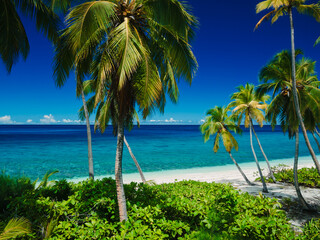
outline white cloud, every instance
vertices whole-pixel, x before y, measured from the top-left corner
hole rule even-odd
[[[30,119],[29,119],[25,122],[30,123],[34,120]]]
[[[204,123],[205,121],[206,120],[202,119],[201,118],[200,123]]]
[[[58,122],[55,120],[53,115],[51,114],[49,115],[44,115],[43,119],[40,119],[40,122],[45,124],[56,123]]]
[[[75,120],[67,119],[63,119],[62,122],[65,123],[81,123],[81,120]]]
[[[10,115],[6,115],[2,117],[0,117],[0,124],[10,124],[14,123],[14,120],[13,122]]]
[[[148,121],[151,123],[160,123],[158,124],[167,123],[181,123],[184,121],[182,120],[176,120],[172,118],[168,119],[162,120],[155,120],[153,119]]]

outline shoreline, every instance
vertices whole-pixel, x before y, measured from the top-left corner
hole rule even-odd
[[[168,170],[160,171],[148,172],[144,172],[144,175],[147,181],[151,181],[157,184],[167,183],[171,183],[176,181],[189,180],[212,182],[230,183],[233,184],[237,183],[240,184],[245,183],[240,173],[234,164],[228,164],[228,165],[208,167],[201,167],[185,169]],[[254,181],[258,176],[253,174],[257,172],[256,162],[248,162],[246,163],[239,163],[240,166],[245,174],[246,174],[250,181]],[[132,182],[142,182],[140,176],[138,172],[134,173],[123,173],[123,180],[125,184]],[[279,164],[283,164],[288,165],[291,169],[293,166],[293,158],[289,158],[285,159],[269,160],[272,167],[278,166]],[[299,157],[299,168],[308,167],[313,167],[314,164],[310,156],[305,156],[303,157]],[[89,177],[77,177],[75,178],[69,178],[66,180],[70,182],[77,183],[85,180]],[[259,161],[260,165],[263,170],[264,168],[264,174],[267,173],[267,166],[265,161]],[[114,179],[114,175],[109,175],[95,176],[95,179],[100,179],[110,177]],[[320,154],[316,157],[320,158]]]

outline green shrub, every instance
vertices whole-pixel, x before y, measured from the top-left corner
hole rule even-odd
[[[320,188],[320,176],[317,171],[314,167],[311,168],[302,168],[298,170],[298,177],[299,183],[302,187],[303,186],[314,188]],[[293,169],[287,168],[282,166],[282,165],[279,167],[275,167],[274,170],[274,175],[277,181],[279,182],[283,182],[293,184]],[[273,183],[272,179],[268,178],[270,179],[266,179],[267,182],[272,183]],[[255,179],[259,181],[260,181],[260,178]]]
[[[300,236],[299,239],[304,240],[319,240],[320,238],[320,218],[318,219],[313,219],[307,224],[305,226],[303,230],[303,232]]]
[[[125,185],[129,221],[119,224],[118,206],[117,202],[115,181],[109,178],[99,180],[89,180],[76,184],[72,184],[60,180],[56,185],[49,187],[43,187],[26,193],[14,199],[9,205],[8,216],[26,216],[32,222],[33,232],[26,239],[41,239],[47,235],[49,239],[290,239],[293,235],[284,213],[276,200],[260,196],[256,197],[238,192],[231,185],[204,182],[188,181],[157,185],[152,185],[132,183]]]
[[[64,180],[56,181],[54,185],[41,188],[38,190],[38,194],[43,197],[49,197],[50,199],[58,201],[67,200],[69,196],[70,196],[74,193],[73,192],[70,182],[69,184],[64,178]]]
[[[24,194],[29,191],[31,191],[34,189],[34,185],[32,184],[30,179],[25,177],[12,177],[6,174],[4,173],[6,172],[1,172],[0,177],[0,214],[3,214],[6,210],[11,201],[18,197],[20,197]]]

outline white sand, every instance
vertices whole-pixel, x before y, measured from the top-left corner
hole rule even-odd
[[[191,180],[211,182],[227,182],[238,185],[238,183],[242,185],[246,183],[245,182],[242,177],[238,170],[234,164],[228,165],[211,167],[193,168],[187,169],[171,170],[152,172],[144,172],[145,177],[147,181],[153,181],[158,184],[165,183],[169,183],[177,181],[186,180]],[[251,162],[247,163],[243,163],[239,164],[243,171],[252,182],[257,178],[257,168],[255,162]],[[123,174],[124,183],[137,182],[141,182],[141,179],[139,173],[131,173],[129,174]],[[299,157],[299,167],[310,167],[314,166],[312,159],[308,157]],[[293,165],[293,159],[282,159],[280,160],[274,160],[270,161],[271,166],[276,166],[280,164],[284,164],[290,167],[294,166]],[[73,182],[79,182],[84,180],[88,178],[73,178],[75,179],[68,179]],[[261,161],[260,164],[265,173],[267,168],[265,161]],[[102,176],[97,176],[96,179],[101,179],[105,177],[110,177],[114,178],[114,175],[106,175]]]

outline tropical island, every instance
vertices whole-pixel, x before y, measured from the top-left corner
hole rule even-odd
[[[66,88],[70,77],[74,75],[76,97],[81,99],[82,106],[78,110],[78,119],[86,124],[77,126],[23,125],[15,124],[8,115],[0,117],[1,122],[10,124],[0,126],[0,145],[3,156],[0,178],[0,239],[320,239],[320,166],[319,162],[320,140],[320,83],[316,71],[316,61],[305,55],[303,50],[295,46],[295,20],[308,15],[313,17],[307,21],[320,22],[320,3],[303,0],[272,0],[256,1],[255,12],[260,19],[252,23],[255,31],[263,31],[263,24],[268,21],[275,24],[286,17],[290,41],[285,49],[272,53],[256,73],[259,83],[255,85],[246,80],[235,86],[224,106],[212,102],[198,125],[185,126],[171,118],[165,122],[178,124],[161,127],[154,125],[147,127],[139,124],[157,113],[163,114],[171,103],[178,105],[182,84],[191,85],[201,65],[192,47],[202,22],[193,12],[193,5],[180,0],[149,0],[53,1],[3,0],[0,4],[0,54],[5,72],[13,75],[20,58],[27,59],[29,51],[29,35],[23,22],[27,17],[53,46],[52,71],[53,81],[58,88]],[[106,144],[114,154],[112,161],[97,163],[97,154],[107,154]],[[79,149],[83,148],[83,138],[87,143],[85,164],[78,165]],[[58,123],[50,113],[39,121],[45,124]],[[140,151],[136,151],[138,140],[142,146]],[[213,159],[217,161],[216,165],[207,164]],[[320,37],[312,43],[317,47]],[[41,148],[46,149],[46,153],[41,155]],[[62,119],[63,124],[72,120]],[[80,175],[84,170],[87,177]],[[210,153],[207,149],[210,141]]]

